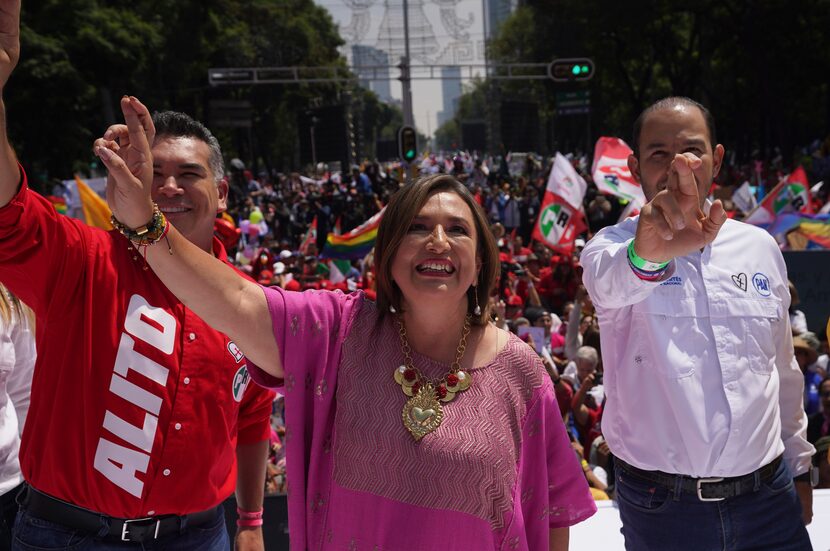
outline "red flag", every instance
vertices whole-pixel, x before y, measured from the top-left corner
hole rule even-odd
[[[546,191],[539,216],[534,226],[532,237],[554,250],[564,254],[572,254],[574,247],[574,240],[581,233],[588,230],[582,212],[574,208],[564,198]]]

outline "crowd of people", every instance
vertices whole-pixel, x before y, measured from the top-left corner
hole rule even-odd
[[[592,303],[582,283],[581,250],[594,233],[616,221],[625,206],[615,197],[598,194],[586,169],[588,165],[575,156],[572,164],[589,183],[585,204],[590,230],[575,240],[572,251],[555,251],[529,238],[544,194],[547,167],[537,162],[527,162],[519,175],[506,172],[484,173],[481,162],[470,164],[468,155],[453,155],[454,163],[444,163],[440,156],[423,168],[426,172],[452,174],[467,186],[488,217],[490,228],[499,248],[500,272],[496,291],[490,298],[494,322],[529,343],[540,355],[554,383],[561,414],[594,496],[604,500],[614,496],[614,459],[601,432],[604,395],[602,380],[603,370],[598,321]],[[360,289],[374,298],[373,257],[352,261],[344,282],[331,282],[324,253],[326,228],[348,231],[380,210],[388,201],[391,193],[403,186],[393,168],[368,162],[362,168],[355,166],[349,178],[327,175],[325,181],[295,174],[288,176],[278,175],[274,184],[265,174],[245,187],[254,191],[229,208],[237,224],[243,224],[259,208],[264,214],[265,227],[257,230],[255,239],[243,235],[236,258],[242,270],[247,271],[263,285],[277,285],[288,290],[327,289],[349,291]],[[810,417],[809,441],[817,446],[816,465],[822,465],[818,457],[830,447],[830,406],[830,380],[827,376],[827,341],[823,333],[808,332],[805,317],[796,308],[799,298],[791,283],[792,311],[800,313],[791,317],[796,357],[805,374],[805,408]],[[316,219],[318,232],[313,242],[307,242],[308,226]],[[824,468],[819,487],[830,487],[830,467]],[[825,192],[815,197],[818,209],[824,205]],[[243,252],[251,242],[258,243],[255,251]],[[283,475],[284,459],[273,475]],[[249,179],[251,174],[241,170],[236,174]]]

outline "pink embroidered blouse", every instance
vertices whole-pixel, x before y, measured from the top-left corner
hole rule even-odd
[[[597,511],[576,456],[569,443],[550,382],[537,355],[514,335],[493,361],[471,370],[473,385],[444,406],[444,419],[440,427],[417,443],[403,426],[401,411],[407,399],[392,374],[403,361],[397,331],[389,315],[379,324],[377,307],[359,292],[349,295],[327,291],[287,292],[277,288],[264,288],[286,377],[279,381],[249,363],[250,374],[260,385],[283,390],[285,397],[289,526],[291,549],[392,551],[463,550],[548,550],[549,529],[574,525]],[[413,352],[413,363],[430,379],[440,378],[450,367]]]

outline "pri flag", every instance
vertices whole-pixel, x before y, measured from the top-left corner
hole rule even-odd
[[[552,249],[565,254],[570,254],[573,250],[575,237],[587,229],[582,213],[572,207],[561,198],[550,193],[546,192],[541,211],[534,228],[532,237],[540,241]]]
[[[775,187],[770,193],[766,195],[755,210],[748,215],[744,222],[760,226],[764,226],[772,223],[778,215],[786,213],[797,212],[808,214],[812,213],[809,182],[802,167],[798,167]]]
[[[587,189],[587,185],[584,179],[577,173],[568,159],[558,152],[555,155],[554,163],[549,176],[546,191],[558,196],[565,200],[569,205],[576,209],[580,209]]]
[[[628,167],[627,160],[632,151],[630,147],[621,139],[612,137],[602,137],[596,142],[592,172],[593,178],[600,192],[621,197],[627,200],[639,200],[642,205],[646,203],[644,194],[641,187],[632,175]]]

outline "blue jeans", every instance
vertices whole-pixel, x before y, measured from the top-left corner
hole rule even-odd
[[[19,511],[15,523],[12,551],[35,551],[54,550],[77,551],[135,551],[139,550],[158,551],[229,551],[230,545],[222,508],[217,508],[216,518],[208,523],[194,527],[184,526],[179,534],[171,534],[156,540],[147,541],[143,543],[121,542],[115,539],[102,537],[108,532],[104,525],[98,533],[85,532],[34,517],[24,510]]]
[[[681,491],[680,483],[673,490],[637,477],[618,466],[616,470],[616,492],[626,549],[630,551],[747,551],[802,551],[813,550],[802,518],[802,509],[790,474],[783,461],[773,477],[765,483],[756,478],[755,491],[716,502],[704,502],[699,500],[696,494]]]

